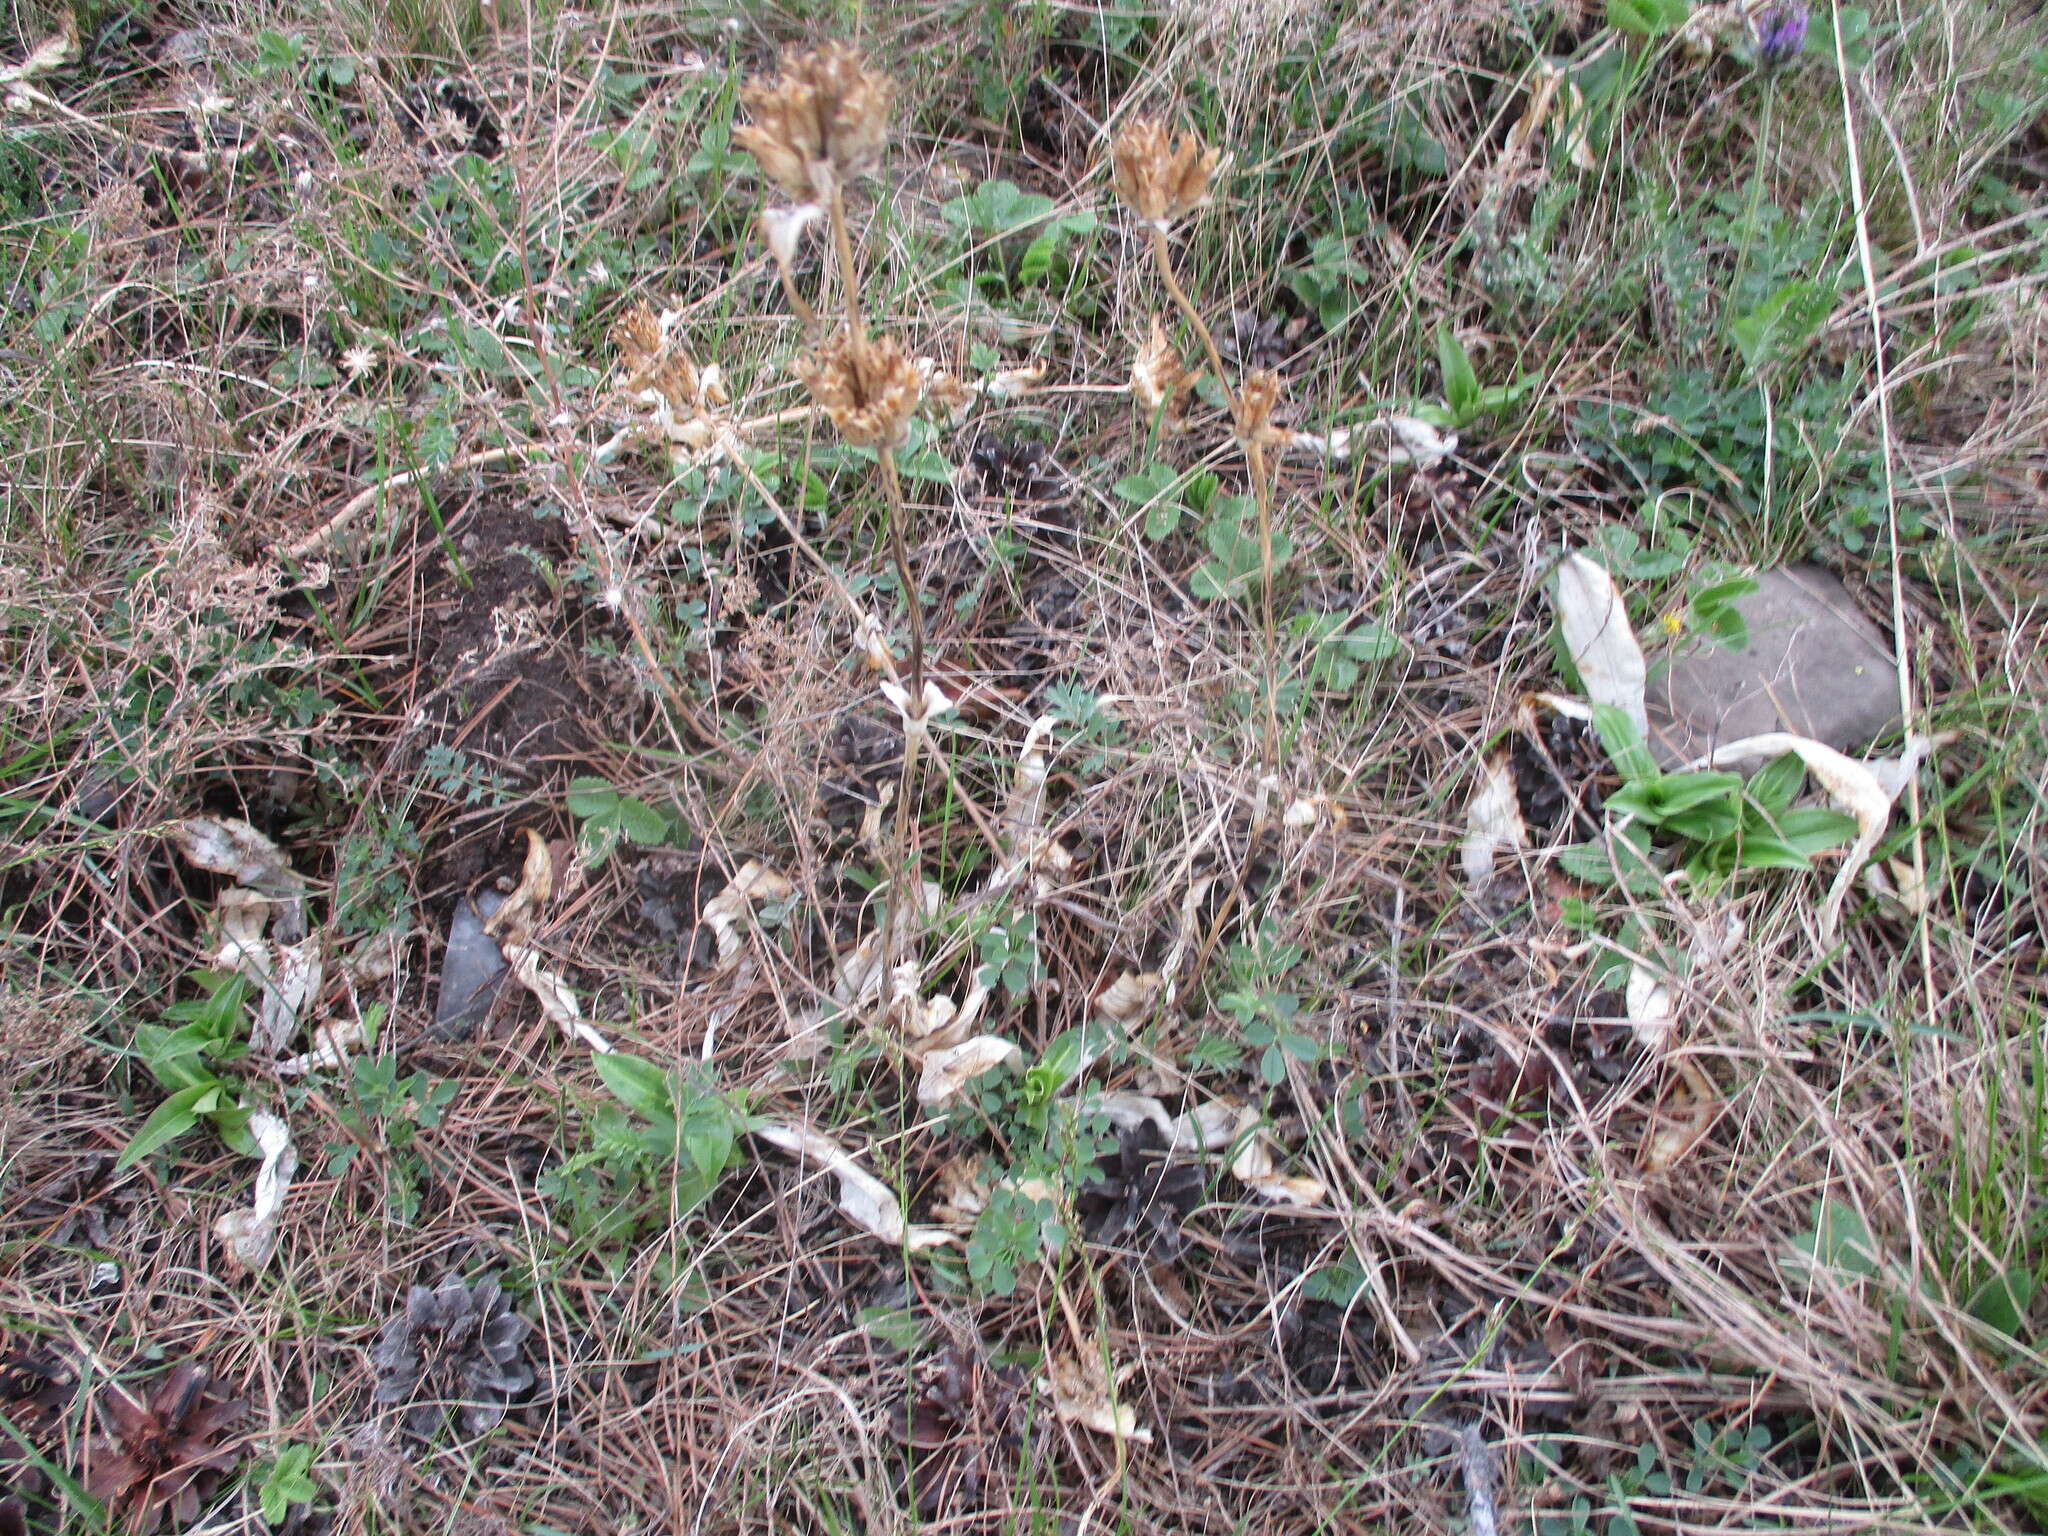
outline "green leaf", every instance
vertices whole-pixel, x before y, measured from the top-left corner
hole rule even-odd
[[[1609,758],[1624,778],[1633,781],[1653,781],[1661,777],[1661,772],[1633,722],[1626,713],[1613,705],[1595,704],[1592,708],[1593,721]]]
[[[1480,386],[1468,355],[1449,325],[1440,325],[1437,334],[1437,349],[1446,403],[1458,424],[1463,425],[1479,408]]]
[[[571,814],[581,819],[605,817],[615,810],[620,798],[617,791],[603,778],[581,776],[571,780],[566,795],[566,804]]]
[[[1727,798],[1739,793],[1743,785],[1741,775],[1722,771],[1697,771],[1662,776],[1654,781],[1653,796],[1666,818],[1680,814],[1714,800]]]
[[[1662,825],[1674,834],[1696,842],[1706,842],[1733,835],[1742,825],[1741,811],[1736,803],[1726,799],[1703,804],[1664,819]]]
[[[1804,781],[1806,770],[1803,760],[1795,753],[1784,753],[1751,776],[1747,786],[1747,793],[1752,801],[1772,816],[1779,816],[1788,809]]]
[[[616,823],[625,836],[634,843],[646,846],[657,845],[666,841],[671,827],[666,817],[658,810],[635,798],[620,795],[616,811]]]
[[[1772,832],[1746,828],[1741,834],[1735,848],[1737,866],[1744,869],[1760,869],[1775,868],[1793,870],[1805,870],[1811,867],[1810,859],[1799,848]]]
[[[223,1084],[210,1078],[173,1094],[164,1100],[122,1151],[114,1171],[123,1171],[144,1157],[182,1136],[196,1126],[200,1114],[218,1102]]]
[[[1790,845],[1805,855],[1820,853],[1848,843],[1857,835],[1858,825],[1854,818],[1841,812],[1816,807],[1789,810],[1776,818],[1776,832]]]
[[[1833,286],[1809,280],[1797,280],[1784,285],[1758,307],[1730,323],[1730,339],[1753,372],[1762,372],[1775,362],[1803,348],[1833,309],[1837,293]]]
[[[1814,1227],[1798,1240],[1797,1256],[1849,1275],[1867,1277],[1877,1275],[1880,1269],[1880,1250],[1862,1217],[1855,1209],[1831,1198],[1816,1203]]]
[[[596,1055],[595,1064],[608,1089],[626,1106],[647,1118],[672,1119],[675,1107],[674,1080],[670,1074],[654,1064],[636,1056],[614,1051]]]
[[[1973,1317],[2016,1341],[2029,1331],[2028,1312],[2038,1288],[2036,1276],[2029,1271],[2017,1269],[1998,1274],[1977,1289],[1967,1302],[1967,1309]]]
[[[1631,35],[1647,39],[1658,38],[1676,30],[1684,24],[1690,13],[1689,0],[1608,0],[1607,19],[1610,26]]]

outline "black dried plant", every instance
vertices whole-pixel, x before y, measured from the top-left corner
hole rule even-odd
[[[897,1407],[894,1428],[911,1455],[911,1481],[920,1514],[970,1513],[987,1507],[990,1487],[1002,1484],[1018,1466],[1024,1450],[1026,1376],[1021,1367],[994,1367],[975,1346],[949,1345],[918,1369],[913,1398]]]
[[[1119,1150],[1097,1168],[1098,1176],[1082,1185],[1074,1201],[1083,1232],[1097,1245],[1137,1252],[1153,1262],[1171,1262],[1189,1245],[1181,1223],[1204,1199],[1204,1178],[1199,1165],[1170,1158],[1165,1137],[1156,1124],[1147,1122],[1119,1131]]]
[[[102,1431],[86,1447],[85,1487],[103,1502],[121,1529],[143,1533],[156,1530],[167,1512],[180,1529],[190,1527],[226,1472],[240,1460],[247,1441],[241,1429],[247,1411],[243,1400],[223,1397],[204,1368],[189,1360],[172,1367],[143,1399],[121,1384],[109,1385],[97,1398]]]
[[[476,1435],[501,1423],[511,1400],[534,1385],[534,1372],[523,1360],[525,1343],[534,1325],[512,1310],[495,1276],[484,1276],[472,1286],[452,1276],[436,1287],[412,1286],[404,1310],[385,1323],[372,1356],[377,1378],[372,1400],[383,1406],[407,1405],[402,1419],[407,1433],[424,1440],[432,1436],[452,1408],[459,1408],[464,1429]]]

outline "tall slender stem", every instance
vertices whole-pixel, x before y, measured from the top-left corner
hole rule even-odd
[[[1269,466],[1263,446],[1256,439],[1245,444],[1258,513],[1261,554],[1261,623],[1266,666],[1264,741],[1266,771],[1278,772],[1280,751],[1277,699],[1279,656],[1274,599],[1273,491]]]
[[[859,275],[855,262],[842,191],[835,179],[830,196],[829,211],[844,306],[850,333],[857,336],[864,334],[859,299]]]
[[[1151,227],[1151,249],[1162,279],[1177,307],[1195,331],[1205,350],[1214,377],[1232,415],[1236,414],[1236,397],[1227,380],[1219,351],[1209,328],[1181,286],[1174,272],[1164,230],[1155,223]]]
[[[908,515],[893,449],[885,445],[879,449],[878,456],[887,505],[892,559],[906,607],[910,642],[910,669],[909,686],[913,699],[921,700],[924,680],[924,643],[920,591],[910,567],[905,531]]]

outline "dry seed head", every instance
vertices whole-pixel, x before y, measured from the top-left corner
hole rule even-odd
[[[1210,182],[1221,160],[1221,153],[1190,132],[1169,140],[1167,128],[1154,117],[1133,118],[1117,135],[1112,145],[1112,171],[1115,190],[1142,220],[1162,227],[1204,205],[1210,196]]]
[[[625,368],[624,390],[632,396],[655,390],[674,411],[704,411],[728,401],[720,369],[714,364],[699,368],[684,348],[666,333],[662,323],[644,303],[625,314],[611,332]]]
[[[1184,395],[1193,382],[1193,375],[1186,370],[1159,320],[1155,317],[1147,340],[1134,356],[1130,384],[1133,396],[1148,413],[1162,413],[1166,425],[1176,425],[1181,418]]]
[[[889,337],[871,338],[841,328],[817,354],[800,359],[795,369],[847,443],[863,447],[897,447],[905,440],[911,416],[920,400],[920,372],[899,344]]]
[[[1280,378],[1274,371],[1262,369],[1252,372],[1244,380],[1237,394],[1235,427],[1237,440],[1243,445],[1264,448],[1283,446],[1293,437],[1291,433],[1272,424],[1272,413],[1279,400]]]
[[[885,144],[894,85],[887,77],[870,70],[858,51],[837,43],[789,58],[773,83],[750,82],[742,89],[742,99],[754,122],[735,131],[737,144],[755,157],[765,175],[799,202],[824,201],[836,187],[876,167]]]

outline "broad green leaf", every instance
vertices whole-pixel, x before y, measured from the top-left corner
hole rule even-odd
[[[1786,753],[1776,758],[1752,775],[1747,785],[1747,793],[1756,804],[1774,816],[1780,815],[1789,808],[1804,781],[1806,769],[1802,760],[1795,753]]]
[[[573,779],[568,786],[566,804],[571,814],[581,819],[601,818],[609,815],[616,807],[620,798],[617,791],[606,781],[600,778],[584,776]]]
[[[1877,1275],[1880,1269],[1880,1251],[1861,1215],[1853,1208],[1833,1199],[1826,1199],[1816,1203],[1814,1227],[1798,1240],[1797,1256],[1850,1275],[1866,1277]]]
[[[1449,325],[1440,325],[1437,334],[1437,348],[1446,404],[1460,424],[1468,420],[1479,406],[1480,386],[1468,355]]]
[[[622,1052],[597,1054],[595,1061],[599,1074],[610,1091],[627,1106],[647,1118],[672,1117],[674,1109],[673,1081],[670,1074],[651,1062]]]
[[[1594,724],[1604,747],[1617,770],[1629,781],[1652,781],[1661,777],[1661,771],[1628,715],[1613,705],[1592,705]]]
[[[195,1126],[202,1111],[218,1102],[221,1087],[217,1080],[210,1079],[173,1093],[160,1104],[119,1155],[115,1172],[123,1171],[144,1157],[183,1135]]]
[[[1733,801],[1724,799],[1705,803],[1664,819],[1663,824],[1671,832],[1695,842],[1706,842],[1732,835],[1741,827],[1741,812]]]
[[[1619,30],[1641,38],[1654,39],[1667,35],[1682,26],[1690,14],[1689,0],[1608,0],[1607,19],[1609,24]]]
[[[2028,1270],[2014,1269],[1995,1276],[1975,1291],[1967,1303],[1967,1309],[1973,1317],[2017,1341],[2029,1332],[2028,1312],[2038,1287],[2036,1276]]]
[[[1714,800],[1732,797],[1740,791],[1743,781],[1740,775],[1721,771],[1697,771],[1664,775],[1652,782],[1649,792],[1665,817],[1680,814]]]
[[[1828,809],[1813,807],[1789,810],[1776,819],[1776,832],[1790,845],[1806,855],[1820,853],[1852,841],[1858,832],[1858,824],[1852,816]]]
[[[620,796],[616,810],[616,823],[628,840],[644,846],[657,845],[666,841],[670,830],[669,822],[661,812],[641,801],[632,797]]]
[[[1775,833],[1756,829],[1744,829],[1734,850],[1737,866],[1744,869],[1762,869],[1769,868],[1804,870],[1811,867],[1810,858],[1797,847]]]

